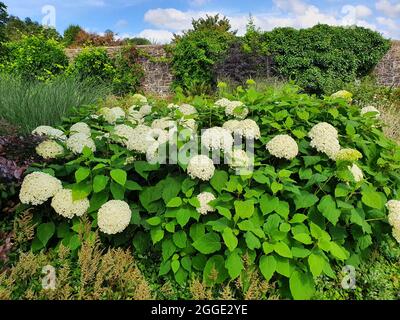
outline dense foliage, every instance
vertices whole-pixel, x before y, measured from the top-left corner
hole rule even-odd
[[[173,49],[172,67],[175,78],[175,86],[180,86],[185,89],[193,92],[208,91],[215,88],[216,82],[216,78],[213,69],[214,64],[222,57],[232,41],[236,38],[231,30],[230,22],[225,18],[221,19],[217,16],[208,16],[192,22],[193,28],[182,35],[175,38]]]
[[[70,25],[65,30],[63,34],[63,41],[67,47],[71,46],[76,40],[79,33],[80,31],[81,33],[82,29],[79,25]]]
[[[192,274],[201,274],[206,285],[220,284],[230,279],[243,278],[244,260],[257,267],[267,281],[277,281],[281,296],[302,299],[312,298],[315,291],[315,279],[322,275],[332,278],[337,278],[332,268],[343,263],[357,265],[367,257],[373,240],[390,233],[385,206],[387,200],[399,198],[400,147],[392,141],[385,138],[373,113],[361,115],[358,107],[341,98],[321,99],[298,93],[298,87],[286,86],[280,91],[257,92],[251,83],[247,90],[240,89],[229,99],[241,100],[249,111],[249,117],[257,122],[262,136],[255,143],[255,164],[253,172],[243,172],[239,175],[226,164],[217,165],[209,181],[202,181],[187,174],[197,168],[189,169],[185,163],[171,164],[152,164],[145,161],[143,155],[126,146],[145,140],[139,136],[126,142],[118,138],[117,129],[129,130],[138,121],[156,127],[154,121],[165,115],[179,121],[194,118],[199,129],[221,126],[228,120],[226,110],[216,107],[212,101],[197,97],[189,101],[179,94],[175,103],[191,102],[198,111],[184,116],[183,111],[194,109],[184,104],[176,110],[155,105],[139,119],[132,120],[136,107],[129,111],[127,121],[123,112],[115,113],[102,109],[100,117],[94,116],[95,108],[84,108],[65,125],[65,133],[69,134],[71,124],[83,120],[91,130],[79,123],[80,137],[86,146],[78,150],[73,146],[77,156],[66,150],[63,157],[50,164],[41,163],[31,169],[45,172],[61,180],[64,188],[72,190],[72,198],[82,204],[89,199],[87,216],[92,222],[92,232],[100,228],[103,242],[115,245],[126,245],[133,242],[136,254],[158,253],[161,259],[159,276],[173,277],[183,287]],[[77,216],[70,220],[60,217],[46,203],[38,207],[34,219],[38,224],[32,247],[34,251],[61,243],[76,251],[81,244],[78,234],[83,222]],[[362,153],[352,151],[349,156],[334,160],[312,148],[308,135],[312,126],[326,121],[338,129],[341,149],[353,148]],[[290,160],[275,158],[266,148],[278,134],[288,134],[295,139],[299,154]],[[123,232],[114,235],[102,233],[109,228],[104,223],[106,211],[111,226],[113,218],[131,211],[130,224]],[[203,192],[211,192],[216,199],[207,203],[207,215],[198,195]],[[356,164],[362,171],[361,179],[350,168]],[[147,109],[144,99],[137,97],[136,104],[142,104],[141,110]],[[55,187],[59,188],[55,180],[48,175]],[[128,127],[114,127],[124,122]],[[71,206],[65,201],[65,210]],[[120,205],[129,203],[129,208]]]
[[[6,49],[7,53],[0,71],[20,76],[28,80],[48,80],[63,72],[68,65],[68,59],[61,44],[53,39],[48,39],[41,35],[36,36],[27,36],[18,41],[10,42],[6,44]]]
[[[245,46],[252,52],[268,54],[273,56],[277,73],[285,77],[296,80],[298,84],[308,92],[321,94],[326,93],[330,94],[342,88],[345,83],[353,82],[357,78],[367,75],[380,60],[390,47],[390,42],[382,37],[379,33],[362,27],[340,27],[324,25],[317,25],[309,29],[277,28],[269,32],[256,32],[251,27],[244,39]]]

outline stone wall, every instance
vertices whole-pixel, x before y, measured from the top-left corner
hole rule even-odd
[[[171,95],[171,88],[173,77],[171,70],[170,65],[162,59],[167,58],[167,53],[162,45],[140,45],[136,48],[143,53],[140,55],[139,62],[142,66],[144,71],[144,78],[142,81],[142,89],[147,94],[153,94],[164,97]],[[82,51],[82,48],[76,48],[72,49],[66,49],[66,54],[70,60],[74,60],[77,55]],[[110,56],[114,56],[122,47],[104,47]]]
[[[387,53],[376,67],[374,73],[376,76],[379,83],[386,86],[391,86],[400,87],[400,41],[393,41],[391,49]]]

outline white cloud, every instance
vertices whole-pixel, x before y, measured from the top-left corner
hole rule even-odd
[[[396,39],[400,39],[400,23],[390,18],[380,16],[376,18],[376,21],[385,28],[382,32],[385,36]]]
[[[396,0],[395,1],[395,3],[390,2],[392,1],[386,0],[378,0],[376,3],[376,9],[382,12],[388,16],[391,17],[395,18],[396,17],[400,17],[400,2],[399,2]]]
[[[287,12],[291,12],[297,14],[304,14],[308,7],[308,5],[302,1],[300,0],[273,0],[274,4],[281,10]]]
[[[124,19],[121,19],[117,21],[115,25],[116,28],[126,28],[129,24],[129,22],[128,21]]]
[[[145,38],[156,44],[164,44],[168,43],[172,40],[173,36],[173,33],[167,30],[146,29],[144,30],[143,30],[135,36]]]

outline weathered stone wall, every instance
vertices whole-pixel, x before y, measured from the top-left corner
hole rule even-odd
[[[379,83],[386,86],[391,86],[400,87],[400,41],[393,41],[391,49],[387,53],[376,67],[374,73],[376,76]]]
[[[142,66],[144,71],[144,78],[142,81],[142,88],[145,93],[150,94],[154,94],[158,96],[167,96],[171,94],[171,86],[173,79],[173,77],[170,66],[165,60],[167,57],[167,53],[162,45],[140,45],[136,48],[143,53],[140,55],[139,62]],[[77,55],[82,51],[82,48],[76,48],[72,49],[66,49],[66,54],[70,60],[74,60]],[[106,47],[104,48],[110,56],[114,56],[122,47]]]

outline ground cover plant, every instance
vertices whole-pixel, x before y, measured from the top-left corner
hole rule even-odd
[[[321,275],[337,280],[336,269],[346,264],[357,266],[367,259],[374,243],[389,235],[399,241],[398,206],[400,150],[397,144],[383,135],[377,112],[351,103],[351,94],[341,91],[332,97],[318,98],[299,93],[299,87],[287,85],[279,89],[256,91],[254,81],[249,81],[246,89],[239,87],[233,94],[223,93],[221,99],[202,97],[187,98],[179,93],[173,103],[149,101],[141,95],[132,96],[128,107],[85,107],[65,122],[61,132],[48,127],[39,127],[33,132],[49,139],[37,147],[37,153],[47,160],[32,166],[28,171],[19,194],[22,211],[33,206],[34,236],[30,246],[34,252],[64,245],[74,252],[82,246],[82,218],[90,221],[91,229],[86,239],[92,239],[97,231],[104,246],[131,246],[135,255],[145,257],[150,254],[158,263],[158,277],[169,279],[181,287],[195,277],[200,277],[200,284],[210,288],[236,281],[246,286],[247,265],[253,268],[267,282],[274,282],[280,298],[310,299],[316,295],[315,282]],[[202,146],[207,152],[200,156],[191,155],[188,149]],[[240,150],[232,150],[234,139],[239,137]],[[243,151],[254,146],[253,167],[250,154]],[[177,150],[179,157],[168,151],[166,160],[162,157],[165,150]],[[209,156],[211,151],[214,160],[219,158],[220,162],[214,164]],[[201,134],[200,142],[194,138]]]

